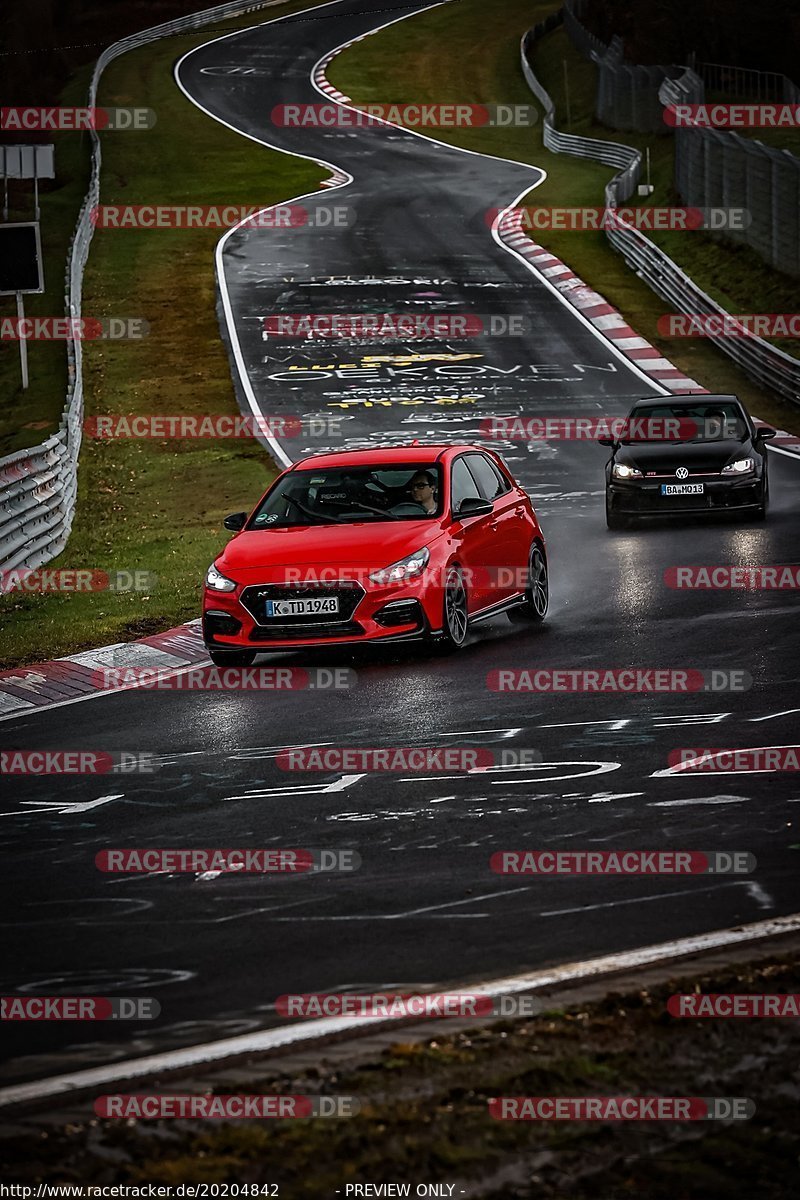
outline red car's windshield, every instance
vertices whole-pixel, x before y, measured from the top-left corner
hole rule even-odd
[[[284,476],[263,500],[246,528],[256,530],[293,526],[432,519],[441,514],[441,468],[437,463],[414,464],[393,464],[382,466],[324,467],[293,471]]]

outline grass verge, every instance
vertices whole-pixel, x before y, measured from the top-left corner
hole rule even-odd
[[[408,1183],[414,1196],[417,1184],[450,1186],[439,1194],[509,1200],[519,1197],[621,1200],[641,1195],[651,1200],[747,1200],[754,1195],[770,1200],[793,1196],[800,1148],[796,1071],[800,1026],[795,1019],[678,1019],[667,1015],[666,1002],[673,993],[798,993],[800,970],[795,954],[773,954],[770,958],[729,967],[701,968],[657,986],[645,985],[517,1022],[502,1022],[420,1042],[399,1040],[369,1057],[361,1053],[350,1067],[346,1055],[320,1051],[317,1065],[282,1071],[279,1062],[230,1068],[216,1086],[161,1085],[157,1090],[352,1095],[361,1101],[361,1114],[349,1120],[239,1122],[210,1128],[203,1122],[78,1120],[72,1105],[72,1124],[48,1122],[46,1134],[17,1132],[0,1151],[5,1176],[19,1183],[142,1184],[275,1184],[281,1200],[342,1196],[347,1184]],[[488,1101],[496,1096],[733,1096],[753,1099],[757,1112],[748,1122],[501,1122],[488,1116]]]
[[[0,668],[38,661],[106,643],[126,640],[165,629],[198,615],[202,574],[222,543],[221,521],[226,512],[247,507],[274,476],[275,466],[257,443],[249,441],[94,441],[85,437],[81,453],[78,510],[67,550],[47,567],[148,571],[159,580],[150,593],[7,594],[0,605]],[[86,414],[221,413],[237,411],[227,356],[221,340],[215,309],[214,248],[221,233],[214,230],[96,230],[84,283],[85,315],[141,317],[149,323],[149,335],[143,340],[84,343]],[[121,57],[102,76],[100,105],[141,104],[156,109],[158,120],[150,131],[104,135],[100,203],[221,204],[269,205],[315,189],[329,173],[327,168],[258,146],[211,120],[185,98],[174,82],[171,69],[178,56],[212,36],[207,32],[167,39]],[[53,364],[48,396],[43,383],[39,402],[63,405],[63,385]],[[257,23],[259,13],[214,28],[214,33]],[[67,93],[76,101],[85,94],[86,79],[71,83]],[[277,9],[280,15],[310,7],[296,2]],[[72,227],[65,196],[64,228]],[[84,189],[75,179],[75,196]]]
[[[334,59],[326,73],[333,84],[359,103],[534,102],[519,65],[519,47],[522,34],[554,10],[552,0],[508,0],[488,18],[482,0],[458,0],[397,23],[355,45]],[[686,373],[712,390],[737,393],[760,418],[800,433],[800,411],[755,384],[716,347],[701,340],[665,339],[658,334],[657,318],[672,311],[625,264],[621,256],[611,249],[603,233],[550,232],[538,234],[536,239],[561,258],[619,309],[636,329]],[[720,244],[702,233],[668,234],[661,244],[701,286],[734,311],[793,312],[797,305],[797,283],[769,269],[750,251]],[[544,167],[549,177],[522,202],[540,206],[601,207],[604,186],[614,172],[607,166],[544,150],[541,123],[535,128],[431,129],[432,136],[451,144]],[[567,62],[572,120],[568,131],[651,147],[653,197],[644,203],[673,204],[671,146],[667,136],[646,139],[634,134],[620,134],[593,124],[594,69],[576,53],[561,29],[547,35],[539,47],[535,68],[557,104],[557,114],[564,111],[563,59]],[[487,197],[487,209],[508,201],[508,197]],[[558,127],[566,130],[566,119],[557,115]]]

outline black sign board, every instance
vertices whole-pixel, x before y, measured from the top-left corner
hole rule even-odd
[[[40,293],[44,291],[44,285],[39,222],[11,223],[0,223],[0,294],[29,293]]]

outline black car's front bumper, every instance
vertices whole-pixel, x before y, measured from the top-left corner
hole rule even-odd
[[[652,480],[612,481],[607,483],[606,491],[609,510],[621,516],[670,516],[757,509],[764,503],[765,484],[762,478],[753,476],[743,479],[698,476],[690,478],[687,482],[704,484],[704,492],[700,495],[670,496],[662,495],[661,489],[664,479]]]

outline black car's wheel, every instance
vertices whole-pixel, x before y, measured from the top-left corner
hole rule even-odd
[[[627,518],[618,513],[614,512],[611,507],[608,495],[606,495],[605,510],[607,528],[610,530],[620,530],[626,528],[628,523]]]
[[[508,611],[508,617],[514,623],[537,623],[543,621],[548,611],[549,599],[549,579],[546,559],[539,543],[533,543],[529,556],[527,580],[524,602]]]
[[[440,650],[451,651],[461,648],[466,640],[468,627],[468,603],[466,586],[462,572],[457,566],[451,566],[448,570],[445,583],[443,610],[443,631],[438,643]]]
[[[247,650],[223,651],[209,650],[209,656],[215,665],[221,667],[246,667],[252,665],[258,652]]]

